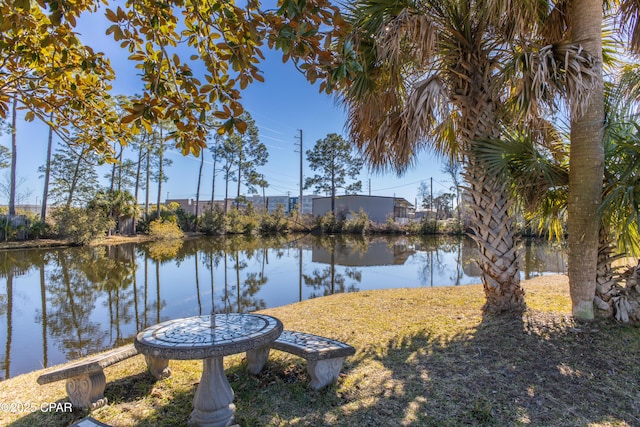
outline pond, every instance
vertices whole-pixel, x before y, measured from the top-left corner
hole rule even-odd
[[[467,238],[437,236],[417,237],[409,236],[379,237],[305,236],[263,238],[242,236],[233,238],[207,237],[182,240],[81,248],[62,248],[0,251],[0,380],[131,342],[137,331],[165,320],[214,312],[247,312],[280,306],[312,298],[344,292],[403,287],[456,286],[480,282],[478,266],[474,263],[475,244]],[[560,245],[543,241],[524,241],[522,245],[522,278],[528,278],[544,274],[565,272],[565,251]]]

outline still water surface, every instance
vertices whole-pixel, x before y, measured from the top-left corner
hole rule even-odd
[[[470,239],[443,236],[407,237],[286,236],[275,238],[208,238],[83,248],[0,251],[0,380],[131,342],[137,331],[165,320],[214,312],[247,312],[284,305],[312,298],[344,292],[405,287],[454,286],[480,282],[479,271],[474,263],[475,245]],[[564,250],[557,245],[544,241],[524,241],[522,247],[522,278],[566,271]]]

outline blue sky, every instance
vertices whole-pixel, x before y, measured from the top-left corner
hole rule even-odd
[[[312,148],[316,141],[331,133],[338,133],[346,137],[344,112],[332,97],[318,92],[317,86],[312,85],[289,63],[283,65],[279,52],[269,52],[265,49],[266,61],[260,65],[266,82],[252,84],[243,94],[242,102],[246,110],[252,115],[258,126],[261,140],[269,149],[269,162],[259,170],[269,183],[266,194],[272,196],[299,194],[299,154],[295,146],[301,128],[303,132],[303,151]],[[433,154],[422,152],[415,165],[400,178],[394,173],[372,173],[365,167],[360,175],[363,185],[363,194],[403,197],[414,204],[420,182],[433,178],[433,195],[448,191],[451,186],[450,177],[441,172],[442,164]],[[98,12],[80,20],[77,29],[84,41],[98,51],[104,52],[110,59],[117,76],[112,93],[129,95],[141,91],[142,85],[132,64],[127,61],[128,52],[122,49],[108,36],[103,34],[108,25],[102,7]],[[17,193],[31,192],[23,203],[41,203],[43,181],[37,172],[38,167],[45,162],[46,153],[47,127],[37,122],[27,123],[20,121],[18,125],[18,157],[17,176],[24,181]],[[168,171],[169,181],[163,184],[161,199],[170,198],[195,198],[199,160],[191,156],[185,158],[177,150],[168,154],[173,161]],[[200,197],[208,200],[211,196],[211,183],[213,168],[211,155],[206,152]],[[216,199],[221,199],[225,195],[222,177],[216,180]],[[1,135],[0,144],[10,147],[9,135]],[[303,172],[305,178],[313,173],[304,159]],[[154,201],[157,196],[157,186],[152,183],[150,199]],[[0,194],[0,204],[7,204],[7,195]],[[230,194],[235,194],[235,184],[230,183]],[[7,169],[0,172],[0,180],[4,180]],[[100,171],[101,176],[107,173],[107,168]],[[305,194],[312,192],[306,189]]]

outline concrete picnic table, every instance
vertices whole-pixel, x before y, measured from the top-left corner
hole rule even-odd
[[[150,327],[138,333],[134,343],[136,350],[150,359],[154,359],[165,366],[169,359],[184,360],[203,359],[203,370],[201,380],[196,391],[193,404],[194,408],[188,424],[200,427],[224,427],[232,424],[235,407],[233,400],[234,394],[224,372],[223,363],[224,356],[268,346],[279,337],[283,330],[281,321],[269,315],[231,313],[226,314],[205,315],[171,320]]]

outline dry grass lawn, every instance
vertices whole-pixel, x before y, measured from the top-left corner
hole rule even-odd
[[[285,328],[310,332],[342,340],[354,346],[358,352],[347,360],[338,383],[318,392],[309,390],[304,360],[274,351],[265,371],[257,378],[247,374],[242,355],[225,358],[226,373],[236,394],[236,423],[244,426],[640,426],[640,330],[603,321],[580,325],[572,321],[566,276],[547,276],[524,282],[529,310],[522,316],[482,317],[484,297],[480,286],[383,290],[335,295],[263,311],[282,319]],[[90,413],[95,418],[114,426],[186,426],[202,363],[171,361],[173,377],[156,383],[145,372],[143,357],[137,356],[107,369],[107,396],[111,404]],[[35,381],[40,372],[33,372],[0,383],[1,402],[24,402],[37,408],[41,403],[66,402],[63,382],[40,386]],[[30,413],[0,412],[0,426],[65,426],[87,415],[87,411],[41,412]]]

